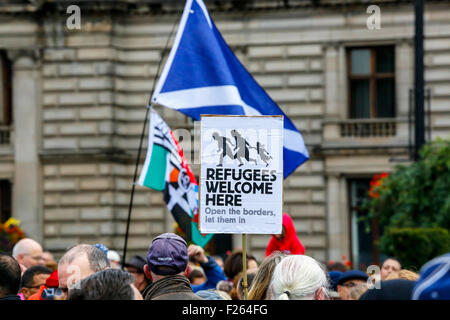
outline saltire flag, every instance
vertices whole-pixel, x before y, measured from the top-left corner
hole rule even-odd
[[[214,234],[201,234],[198,227],[198,184],[195,177],[190,168],[188,163],[178,142],[170,128],[158,114],[151,108],[150,115],[150,120],[148,140],[148,148],[145,161],[140,174],[137,184],[159,191],[163,192],[165,201],[175,220],[186,235],[187,238],[192,240],[196,244],[203,247],[211,238]]]
[[[284,142],[283,146],[284,172],[284,179],[293,172],[296,168],[310,158],[302,136],[292,122],[268,95],[257,83],[235,56],[222,37],[211,18],[208,12],[203,0],[187,0],[174,43],[167,61],[156,87],[151,102],[179,111],[195,120],[199,120],[201,114],[240,115],[284,115]]]

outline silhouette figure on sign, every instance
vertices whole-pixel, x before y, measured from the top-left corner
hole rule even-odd
[[[238,150],[234,156],[235,160],[236,159],[240,162],[239,166],[243,166],[242,158],[243,158],[248,162],[253,161],[256,165],[257,163],[258,162],[254,159],[250,158],[250,152],[249,148],[253,148],[241,134],[235,130],[231,130],[231,134],[235,139],[235,144],[234,151]]]
[[[272,157],[265,148],[265,145],[258,142],[256,144],[256,148],[252,147],[253,148],[257,150],[257,153],[261,160],[265,162],[266,164],[266,168],[269,164],[269,160],[274,158],[272,158]]]
[[[218,145],[218,151],[217,151],[220,155],[220,161],[218,166],[222,166],[224,157],[228,156],[231,160],[235,158],[233,153],[232,148],[230,145],[232,145],[232,141],[230,139],[223,136],[220,136],[218,132],[214,132],[212,135],[213,139],[217,141]]]

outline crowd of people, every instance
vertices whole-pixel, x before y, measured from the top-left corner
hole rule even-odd
[[[0,300],[214,300],[416,300],[429,299],[450,300],[450,253],[437,257],[423,266],[419,274],[402,268],[401,262],[394,258],[387,258],[381,266],[379,274],[370,275],[360,270],[348,270],[347,266],[339,262],[325,265],[305,254],[305,249],[297,237],[291,219],[285,214],[282,234],[273,235],[266,252],[266,256],[261,262],[247,253],[246,280],[244,282],[242,250],[234,252],[225,259],[209,256],[202,247],[193,244],[188,245],[182,237],[172,233],[165,233],[158,236],[150,243],[146,257],[134,256],[122,267],[119,254],[101,244],[80,244],[68,249],[57,262],[49,252],[44,252],[41,245],[32,239],[22,239],[15,245],[12,254],[0,253]]]

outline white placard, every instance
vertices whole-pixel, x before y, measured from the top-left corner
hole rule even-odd
[[[200,203],[200,229],[202,233],[267,234],[281,234],[282,224],[283,196],[283,116],[224,116],[202,115],[201,120],[201,162],[199,195]]]

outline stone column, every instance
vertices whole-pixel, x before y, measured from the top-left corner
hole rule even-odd
[[[338,74],[339,70],[338,49],[335,45],[327,45],[324,50],[325,54],[325,68],[324,72],[325,80],[326,104],[325,113],[327,118],[338,118],[339,113],[338,96]]]
[[[397,133],[396,133],[398,140],[402,143],[408,143],[409,136],[408,135],[408,124],[405,120],[408,118],[409,106],[409,90],[414,88],[414,47],[410,40],[405,40],[397,43],[395,49],[395,55],[396,93],[396,117],[404,120],[397,123]]]
[[[347,193],[345,191],[345,179],[339,179],[338,174],[333,174],[327,176],[327,206],[328,238],[328,259],[331,260],[340,261],[342,255],[348,256],[349,250],[349,239],[348,220],[348,216],[345,203],[346,203],[345,198]]]
[[[412,44],[408,41],[402,41],[397,44],[395,50],[396,57],[395,58],[396,87],[397,117],[408,117],[409,99],[409,89],[414,89],[414,48]]]
[[[324,74],[325,80],[326,102],[325,115],[327,119],[346,118],[346,113],[345,76],[346,72],[345,67],[345,49],[338,43],[328,43],[324,45],[325,58],[324,56],[325,66]]]
[[[40,144],[40,116],[41,112],[40,81],[40,75],[38,66],[39,58],[39,52],[34,50],[19,50],[9,52],[10,59],[14,61],[13,68],[13,109],[14,141],[12,142],[14,146],[15,172],[13,184],[13,216],[21,220],[23,228],[27,236],[37,241],[42,243],[43,237],[42,213],[41,170],[38,153]]]

